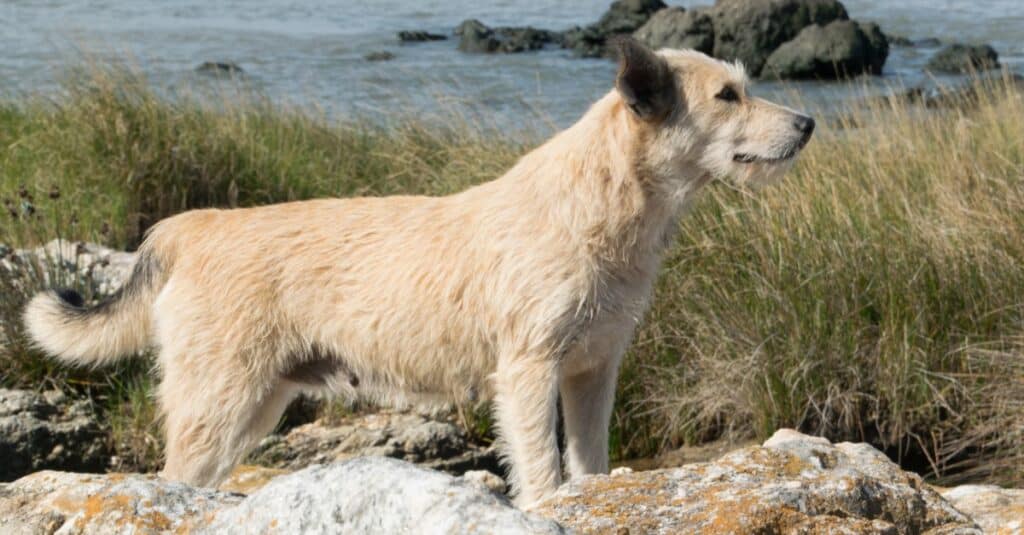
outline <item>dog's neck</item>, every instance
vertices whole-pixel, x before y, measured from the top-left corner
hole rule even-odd
[[[538,208],[546,212],[552,223],[595,256],[613,262],[634,263],[638,256],[659,256],[673,236],[678,216],[708,179],[695,170],[692,176],[663,176],[649,161],[647,149],[656,127],[642,123],[632,115],[616,92],[612,91],[596,103],[578,122],[523,158],[503,179],[515,182]]]

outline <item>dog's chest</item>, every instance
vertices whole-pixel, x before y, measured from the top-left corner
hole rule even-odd
[[[624,352],[631,339],[633,333],[649,307],[656,275],[656,258],[645,264],[636,266],[631,269],[605,272],[603,276],[594,280],[584,302],[578,305],[581,319],[565,354],[567,371],[580,370],[597,366],[609,358],[616,358]]]

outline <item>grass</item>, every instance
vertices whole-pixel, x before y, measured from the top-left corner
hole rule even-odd
[[[1008,81],[979,83],[976,99],[942,111],[926,111],[898,99],[860,103],[821,130],[788,178],[778,186],[753,194],[716,184],[683,223],[658,285],[656,299],[623,369],[613,431],[613,451],[619,458],[651,455],[668,448],[722,438],[762,438],[784,425],[833,438],[870,441],[910,466],[943,481],[981,479],[1024,484],[1024,122],[1024,103]],[[381,195],[402,192],[445,194],[498,175],[538,140],[528,136],[508,137],[456,121],[440,129],[421,121],[397,119],[384,127],[360,121],[334,122],[307,110],[283,108],[256,97],[205,100],[202,95],[160,96],[136,75],[100,69],[69,79],[64,94],[50,99],[32,97],[0,105],[0,197],[10,213],[1,215],[0,244],[34,245],[58,235],[129,248],[159,218],[194,207],[252,205],[328,195]],[[7,386],[57,385],[107,399],[115,449],[126,468],[153,466],[159,451],[146,366],[138,363],[97,373],[58,369],[25,344],[15,319],[26,296],[47,283],[39,267],[16,280],[0,271],[0,383]],[[476,415],[471,426],[487,428],[489,419]]]

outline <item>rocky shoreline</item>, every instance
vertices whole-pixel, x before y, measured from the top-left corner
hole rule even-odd
[[[929,487],[917,475],[905,472],[867,444],[837,443],[782,429],[762,445],[738,449],[711,461],[642,472],[623,469],[570,481],[549,498],[522,511],[511,504],[492,473],[471,471],[457,477],[394,458],[370,456],[308,466],[293,472],[242,466],[220,490],[195,488],[143,474],[87,474],[43,470],[0,486],[0,532],[16,534],[58,533],[97,534],[120,533],[582,533],[790,533],[941,534],[1024,533],[1024,491],[972,485],[945,489]]]
[[[845,6],[837,0],[717,0],[713,5],[688,8],[667,5],[661,0],[615,0],[597,22],[562,30],[541,29],[530,27],[491,27],[476,19],[464,20],[452,33],[458,40],[457,50],[468,53],[520,53],[554,47],[571,50],[575,58],[611,57],[610,43],[618,36],[632,36],[653,48],[691,48],[724,60],[742,62],[752,76],[773,79],[835,80],[861,75],[881,75],[891,47],[941,46],[938,40],[915,41],[885,34],[876,23],[851,20]],[[949,43],[936,53],[926,67],[929,72],[962,74],[999,67],[998,54],[987,44]],[[445,35],[416,30],[399,32],[399,41],[409,43],[447,39]]]

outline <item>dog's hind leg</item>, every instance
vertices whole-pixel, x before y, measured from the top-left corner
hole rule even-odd
[[[545,497],[557,488],[561,480],[560,461],[556,433],[558,382],[558,367],[554,359],[546,358],[511,360],[499,364],[494,378],[496,411],[499,435],[504,443],[510,471],[510,479],[513,489],[517,492],[516,501],[518,505],[529,505]]]
[[[167,442],[165,467],[161,474],[165,478],[199,486],[214,486],[224,479],[233,468],[256,443],[274,428],[289,403],[298,393],[294,386],[282,381],[258,383],[241,370],[198,370],[175,364],[173,358],[164,360],[164,375],[159,394],[164,415]]]

